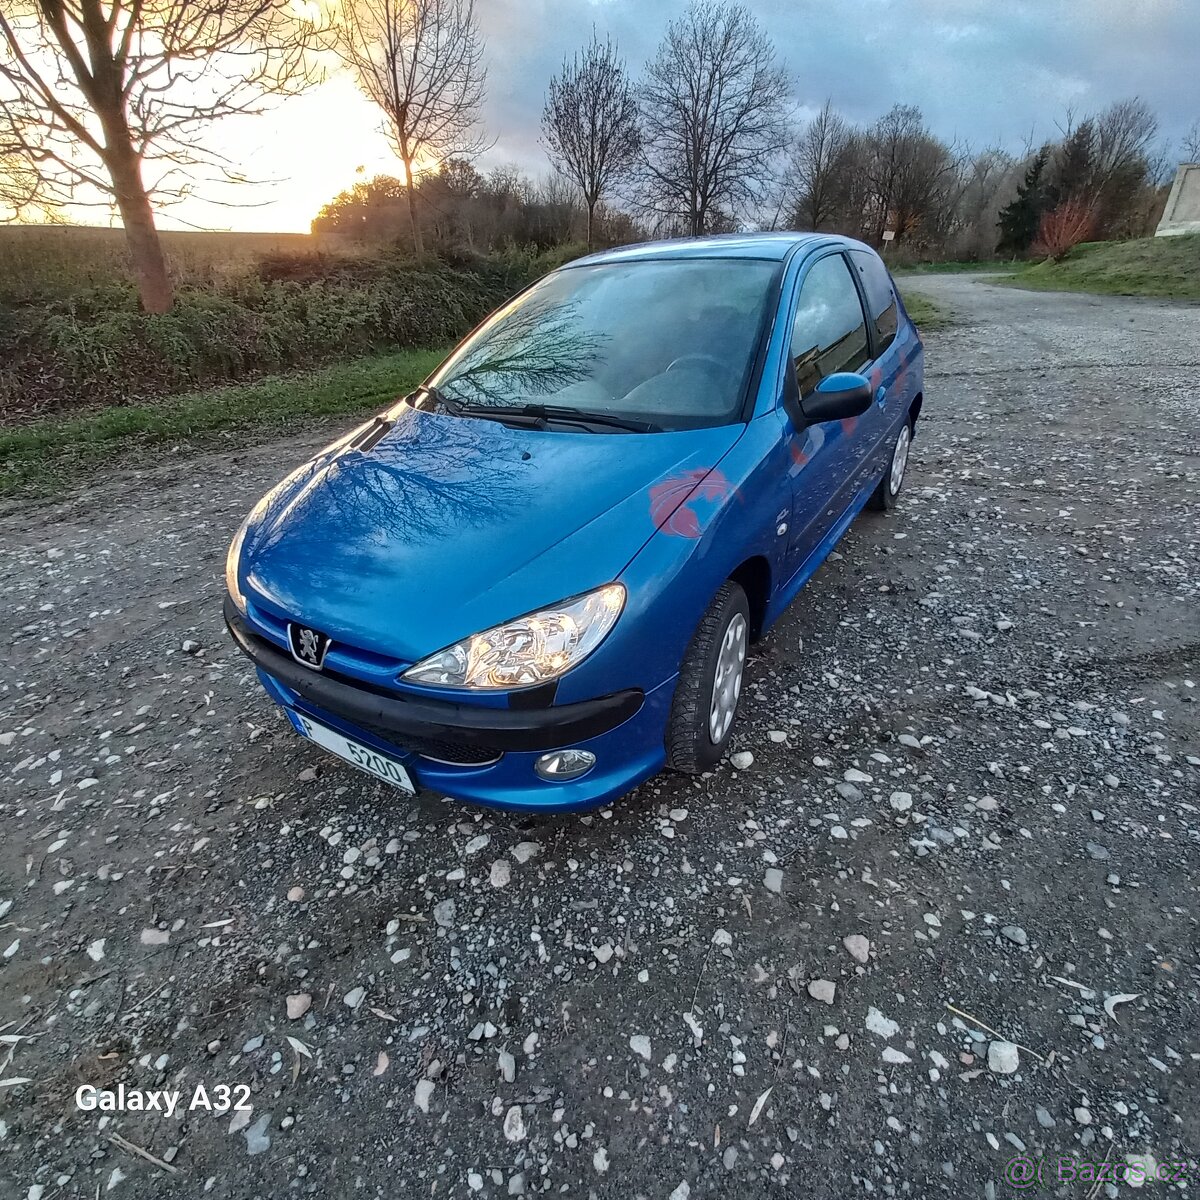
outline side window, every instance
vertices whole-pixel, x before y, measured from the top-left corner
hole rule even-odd
[[[801,397],[809,395],[826,376],[838,372],[859,370],[870,358],[864,315],[857,289],[842,254],[833,254],[817,261],[810,269],[802,285],[793,330],[791,350]]]
[[[878,353],[885,351],[895,339],[898,321],[898,307],[894,286],[886,267],[877,256],[860,251],[850,251],[850,257],[860,275],[868,302],[869,314],[877,331],[879,346]]]

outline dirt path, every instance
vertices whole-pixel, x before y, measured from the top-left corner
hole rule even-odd
[[[926,411],[903,504],[891,518],[862,518],[755,658],[737,749],[753,751],[753,766],[695,781],[666,775],[592,817],[514,821],[425,795],[412,802],[323,757],[291,735],[224,636],[219,612],[226,540],[253,500],[321,440],[318,436],[113,478],[64,504],[0,517],[0,1037],[0,1107],[0,1196],[298,1196],[841,1197],[854,1193],[1003,1197],[1041,1159],[1047,1192],[1074,1171],[1067,1195],[1089,1195],[1088,1166],[1147,1154],[1185,1182],[1199,1170],[1200,984],[1197,888],[1200,863],[1200,307],[1018,292],[971,278],[923,277],[913,285],[956,312],[959,324],[929,339]],[[182,1112],[78,1112],[77,1087],[180,1089]],[[187,1110],[199,1085],[249,1085],[250,1115]],[[114,1132],[172,1166],[174,1177],[109,1139]],[[988,1024],[1021,1050],[954,1014],[948,1004]],[[312,998],[306,1013],[289,1021],[288,996]]]

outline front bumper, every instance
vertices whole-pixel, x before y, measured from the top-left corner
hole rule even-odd
[[[661,769],[665,762],[663,737],[674,687],[674,679],[648,693],[630,689],[582,702],[533,708],[486,707],[383,691],[359,681],[305,667],[253,630],[227,596],[223,616],[236,644],[258,668],[260,680],[272,698],[404,763],[419,785],[467,801],[513,810],[565,811],[593,807],[611,801]],[[583,777],[565,782],[544,781],[534,773],[534,764],[543,752],[567,747],[585,748],[596,755],[596,766]]]

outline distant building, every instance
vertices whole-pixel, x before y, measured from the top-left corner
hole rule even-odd
[[[1200,163],[1185,163],[1179,167],[1161,220],[1156,231],[1156,236],[1169,236],[1190,233],[1200,233]]]

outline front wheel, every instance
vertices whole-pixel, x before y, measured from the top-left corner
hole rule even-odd
[[[870,506],[877,511],[890,511],[895,506],[904,482],[912,435],[912,422],[906,419],[897,433],[889,462],[870,501]]]
[[[720,759],[730,739],[738,709],[750,632],[748,600],[742,588],[732,580],[723,584],[697,628],[682,664],[665,740],[669,767],[696,774],[711,769]]]

